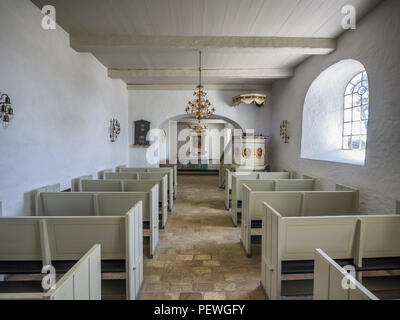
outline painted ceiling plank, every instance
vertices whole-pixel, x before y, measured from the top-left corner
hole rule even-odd
[[[328,54],[335,50],[337,46],[337,40],[326,38],[304,38],[282,37],[259,37],[217,36],[195,36],[191,37],[181,36],[141,36],[119,35],[100,35],[72,34],[70,37],[71,47],[78,51],[82,51],[97,47],[120,47],[167,48],[198,49],[206,48],[223,49],[285,49],[289,50],[295,54]]]
[[[243,78],[249,78],[256,79],[254,78],[267,79],[278,79],[291,77],[295,74],[293,69],[279,68],[268,69],[258,68],[256,69],[203,69],[203,73],[204,77]],[[191,69],[124,69],[108,69],[108,76],[111,78],[123,79],[139,77],[155,77],[159,78],[166,77],[194,77],[198,76],[198,70],[195,68]]]

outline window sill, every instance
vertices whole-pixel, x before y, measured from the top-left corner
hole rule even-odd
[[[334,151],[317,155],[309,155],[300,157],[303,159],[307,159],[325,161],[340,163],[350,164],[354,165],[363,166],[365,165],[365,151],[345,150],[336,150]]]

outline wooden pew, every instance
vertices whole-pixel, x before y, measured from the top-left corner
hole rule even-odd
[[[230,195],[232,194],[232,180],[234,176],[239,179],[254,180],[263,179],[261,180],[282,179],[291,179],[292,173],[287,171],[281,172],[266,172],[244,171],[240,171],[232,172],[228,169],[226,169],[226,175],[225,182],[226,180],[225,193],[225,206],[228,211],[231,207],[231,199]]]
[[[314,248],[320,248],[328,254],[341,265],[355,264],[356,271],[400,269],[400,215],[382,215],[378,216],[366,215],[348,215],[336,216],[328,215],[324,208],[328,209],[331,203],[322,208],[321,213],[305,211],[303,216],[282,215],[268,203],[264,203],[262,253],[262,262],[261,283],[266,293],[267,298],[275,300],[281,298],[281,274],[302,274],[313,273]]]
[[[253,191],[245,184],[242,189],[243,195],[241,234],[240,241],[247,256],[251,256],[251,234],[252,222],[257,221],[262,221],[264,212],[264,202],[268,203],[280,213],[284,216],[302,216],[325,215],[336,215],[348,212],[354,214],[358,212],[359,200],[359,193],[357,189],[340,185],[336,185],[336,189],[341,191],[282,191],[278,192],[272,191]]]
[[[238,209],[242,207],[243,185],[247,185],[252,191],[310,191],[314,190],[315,183],[315,179],[271,179],[258,179],[256,180],[252,179],[248,180],[244,178],[232,175],[232,196],[231,194],[232,202],[231,217],[235,228],[238,224],[238,215],[239,211]]]
[[[104,179],[104,174],[107,172],[113,172],[113,170],[111,169],[103,169],[105,170],[98,171],[97,176],[98,179]]]
[[[167,191],[167,177],[165,176],[160,180],[93,180],[81,180],[81,191],[86,192],[147,192],[155,185],[159,185],[159,201],[161,204],[161,227],[165,228],[167,222],[168,216],[167,210],[168,206]]]
[[[167,174],[168,178],[168,184],[169,192],[172,192],[171,197],[171,198],[176,199],[176,192],[175,188],[177,184],[177,179],[175,179],[174,169],[172,168],[122,168],[121,167],[120,172],[125,173],[136,173],[140,174],[145,173],[163,173]]]
[[[79,192],[80,190],[80,181],[85,179],[86,180],[94,179],[92,175],[86,175],[84,176],[78,177],[71,180],[71,192]]]
[[[175,176],[174,168],[168,168],[164,167],[162,168],[149,168],[148,167],[147,172],[152,173],[152,172],[163,173],[168,173],[168,182],[171,187],[172,187],[173,191],[173,198],[176,199],[177,195],[177,175]]]
[[[115,172],[120,172],[121,168],[125,168],[128,166],[124,165],[120,165],[115,168]]]
[[[313,300],[380,300],[331,258],[321,249],[315,249],[314,270],[313,293]],[[347,285],[345,287],[342,285],[344,280]]]
[[[143,257],[142,226],[142,202],[140,201],[121,216],[72,216],[73,212],[68,216],[4,217],[0,217],[0,274],[40,274],[43,266],[53,265],[57,273],[64,273],[95,244],[101,244],[101,267],[102,273],[118,273],[122,272],[126,274],[126,293],[127,299],[137,299],[143,282]]]
[[[0,293],[0,300],[101,300],[101,248],[100,244],[95,244],[84,256],[80,258],[78,262],[74,264],[72,268],[55,283],[54,288],[52,288],[46,292],[30,292],[22,293],[18,292]]]
[[[152,258],[156,251],[159,241],[159,234],[158,185],[154,185],[148,192],[78,192],[65,193],[59,192],[59,185],[55,185],[36,190],[35,195],[35,216],[119,216],[123,215],[138,202],[142,202],[142,222],[146,223],[149,230],[150,239],[149,256]],[[49,188],[52,191],[48,192]]]
[[[174,204],[174,196],[173,185],[172,181],[168,178],[169,174],[164,172],[146,172],[144,173],[138,173],[138,180],[148,180],[161,179],[165,176],[167,176],[168,182],[168,211],[172,211]]]

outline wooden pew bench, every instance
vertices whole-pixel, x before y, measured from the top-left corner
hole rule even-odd
[[[154,180],[82,180],[81,183],[81,188],[80,188],[82,192],[149,192],[154,185],[158,185],[159,191],[159,196],[160,214],[161,218],[160,220],[162,228],[165,228],[168,219],[168,215],[167,182],[167,178],[165,175],[162,179]]]
[[[136,204],[142,202],[142,229],[149,229],[148,235],[150,238],[149,255],[151,259],[156,251],[159,241],[159,234],[158,185],[156,184],[147,192],[78,192],[64,193],[58,192],[60,185],[49,186],[36,190],[35,199],[35,216],[123,216],[127,212]]]
[[[168,169],[167,167],[168,172],[148,172],[148,168],[121,168],[120,171],[122,172],[110,173],[105,173],[105,179],[110,180],[110,179],[117,180],[159,180],[166,176],[168,183],[168,209],[170,212],[173,208],[174,191],[173,180],[171,178],[171,172],[173,174],[173,169]]]
[[[143,260],[142,223],[142,202],[140,201],[123,215],[119,216],[66,216],[4,217],[0,217],[0,274],[41,274],[43,266],[53,265],[58,274],[67,272],[94,244],[101,244],[101,272],[126,273],[126,287],[125,292],[127,299],[136,299],[143,283]]]
[[[168,211],[172,211],[174,204],[174,191],[173,182],[170,178],[170,174],[163,172],[146,172],[144,173],[138,173],[138,180],[145,180],[164,179],[162,178],[166,176],[168,181]]]
[[[243,189],[243,185],[247,185],[252,191],[264,192],[271,191],[313,191],[315,184],[315,179],[248,179],[238,176],[232,174],[232,199],[231,218],[235,227],[240,223],[241,211],[238,210],[242,208]]]
[[[341,185],[336,185],[336,191],[254,191],[245,184],[242,189],[243,195],[243,199],[241,229],[240,241],[247,256],[251,256],[251,230],[254,225],[259,228],[262,226],[261,222],[263,218],[264,210],[264,202],[268,203],[284,216],[295,216],[334,215],[343,214],[347,212],[353,214],[358,212],[359,202],[359,191],[353,188]]]
[[[264,180],[277,179],[290,179],[292,175],[290,172],[266,172],[244,171],[239,171],[233,172],[226,168],[226,173],[225,202],[225,206],[228,212],[232,205],[232,201],[231,197],[232,193],[232,183],[235,176],[239,181],[240,179],[247,180],[256,180],[260,179]]]
[[[2,289],[2,283],[0,283],[0,300],[101,300],[101,246],[96,243],[88,252],[69,268],[61,278],[55,282],[54,287],[45,292],[18,292],[24,289],[16,285],[6,287],[11,291],[6,293]],[[60,273],[57,268],[54,269],[59,273]]]
[[[344,210],[342,215],[329,215],[324,209],[328,209],[331,205],[329,200],[325,208],[320,202],[321,213],[312,212],[312,205],[305,211],[303,216],[282,215],[268,203],[264,203],[262,246],[261,277],[261,284],[265,291],[267,298],[275,300],[281,298],[282,275],[292,274],[314,274],[314,248],[320,248],[332,257],[340,266],[355,265],[356,271],[360,272],[365,271],[400,269],[400,215],[382,215],[378,216],[366,215],[351,215],[351,211]]]

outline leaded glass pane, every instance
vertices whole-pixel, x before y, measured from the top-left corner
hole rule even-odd
[[[367,133],[368,124],[368,120],[365,120],[361,122],[361,134],[366,135]]]
[[[344,108],[347,109],[352,107],[352,95],[347,95],[349,96],[345,96],[345,99]]]
[[[350,148],[351,150],[351,136],[345,136],[343,139],[343,149],[349,150]]]
[[[352,121],[360,121],[361,119],[361,107],[356,107],[354,108],[353,109],[353,116]]]
[[[361,136],[361,143],[360,141],[361,145],[361,149],[364,150],[366,149],[367,140],[367,136],[365,135],[363,136]]]
[[[364,121],[364,119],[368,119],[369,112],[368,108],[369,110],[368,106],[369,107],[368,105],[363,105],[361,108],[361,117]]]
[[[350,122],[352,119],[352,109],[348,109],[344,111],[344,121],[346,122]]]
[[[352,135],[359,135],[361,132],[361,123],[359,122],[353,122],[352,125]]]
[[[366,149],[369,109],[369,91],[368,76],[366,72],[361,72],[354,77],[349,83],[345,90],[344,103],[344,112],[343,119],[344,117],[343,132],[343,150],[361,150]]]
[[[347,123],[344,123],[344,133],[342,134],[346,135],[344,136],[351,135],[351,132],[352,126],[351,122]]]
[[[351,144],[352,149],[359,149],[360,147],[360,137],[358,136],[352,136],[352,146]]]
[[[353,96],[353,106],[361,106],[362,102],[361,104],[361,97],[358,93],[354,93]]]

